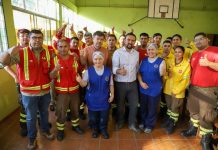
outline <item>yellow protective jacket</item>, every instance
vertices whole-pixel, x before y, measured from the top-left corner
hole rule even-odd
[[[175,59],[175,57],[172,52],[172,50],[167,57],[163,58],[165,60],[166,66],[166,75],[164,75],[162,79],[163,79],[163,88],[165,84],[165,83],[168,78],[168,73],[170,69],[171,71],[172,66],[173,67]]]
[[[172,66],[171,70],[170,68],[171,76],[171,77],[168,76],[167,80],[166,78],[166,83],[165,83],[163,92],[166,94],[171,95],[172,93],[176,95],[176,98],[184,98],[185,96],[185,90],[188,85],[190,80],[191,68],[189,63],[186,59],[182,59],[184,60],[180,63],[181,64],[175,65],[175,61],[174,64]]]

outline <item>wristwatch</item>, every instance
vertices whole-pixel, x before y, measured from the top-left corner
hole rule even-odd
[[[0,62],[0,69],[2,69],[6,66],[4,64]]]

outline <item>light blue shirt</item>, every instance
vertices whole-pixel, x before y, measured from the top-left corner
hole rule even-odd
[[[139,52],[134,49],[133,49],[129,52],[127,51],[125,47],[124,47],[117,49],[114,53],[112,59],[113,74],[115,75],[115,81],[120,82],[132,82],[136,80],[138,70],[139,62]],[[127,74],[125,76],[117,74],[116,72],[118,68],[119,69],[121,68],[123,67],[127,70]]]

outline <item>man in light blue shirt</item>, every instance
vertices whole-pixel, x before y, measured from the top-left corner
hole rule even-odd
[[[134,48],[133,50],[136,39],[136,37],[133,33],[129,33],[125,35],[124,46],[114,52],[114,54],[112,60],[113,69],[113,73],[115,76],[116,100],[117,98],[117,128],[119,129],[123,127],[124,120],[125,106],[125,99],[129,100],[128,101],[129,107],[129,115],[128,120],[129,124],[129,128],[134,131],[137,132],[139,131],[136,125],[137,106],[138,102],[138,89],[136,80],[139,62],[139,54]]]

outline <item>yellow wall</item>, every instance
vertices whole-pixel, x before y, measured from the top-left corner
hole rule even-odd
[[[3,119],[16,109],[19,105],[17,100],[17,94],[16,90],[15,83],[12,77],[8,75],[6,71],[4,70],[0,70],[0,111],[0,121]],[[7,16],[5,16],[5,19],[6,29],[8,37],[8,41],[9,47],[10,47],[16,44],[16,36],[13,19],[12,8],[11,3],[10,5],[10,0],[3,0],[3,6],[4,14],[7,14]]]
[[[2,120],[15,110],[19,105],[17,101],[18,99],[15,84],[13,78],[7,74],[8,73],[4,70],[0,70],[0,121]],[[6,33],[7,31],[8,41],[9,47],[11,47],[17,43],[16,38],[16,34],[14,26],[13,16],[13,12],[11,4],[11,0],[2,0],[3,6],[3,10],[5,15]],[[76,12],[77,12],[77,7],[69,0],[59,0],[60,4],[64,4],[66,6]],[[61,10],[60,12],[60,23],[61,21]],[[61,5],[60,6],[61,9]]]

